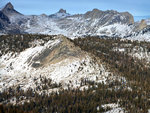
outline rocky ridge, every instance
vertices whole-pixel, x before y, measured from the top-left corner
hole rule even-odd
[[[51,93],[52,90],[57,90],[61,88],[65,89],[69,86],[73,88],[77,88],[88,87],[85,85],[81,85],[83,81],[93,81],[102,83],[110,83],[108,82],[118,79],[122,78],[109,71],[108,67],[106,68],[105,64],[101,61],[96,60],[96,57],[88,53],[83,51],[78,47],[73,44],[70,40],[65,37],[61,35],[55,36],[45,36],[39,35],[35,36],[25,35],[14,35],[10,37],[6,35],[1,43],[1,49],[0,54],[1,52],[0,67],[0,77],[1,75],[0,83],[1,81],[0,88],[1,91],[9,89],[10,87],[15,88],[19,87],[25,91],[30,88],[35,90],[38,92],[42,93],[42,88],[44,84],[42,83],[42,79],[47,79],[51,81],[51,84],[60,84],[55,87],[49,87],[46,93]]]
[[[3,27],[3,31],[0,32],[3,33],[29,33],[38,34],[36,33],[53,35],[62,34],[69,37],[70,38],[82,37],[90,35],[91,36],[101,36],[118,37],[132,39],[138,40],[138,37],[144,37],[144,38],[141,39],[149,41],[149,39],[145,38],[145,37],[149,37],[149,34],[140,34],[138,33],[148,27],[147,22],[145,24],[144,20],[139,23],[140,22],[134,22],[134,18],[133,17],[130,13],[126,12],[120,12],[122,13],[112,10],[102,11],[98,9],[94,9],[91,11],[89,11],[84,14],[70,15],[66,10],[62,9],[56,13],[51,15],[31,15],[27,16],[20,13],[16,11],[11,3],[9,3],[2,9],[2,13],[6,15],[10,21],[9,27]],[[1,22],[0,22],[2,27],[3,26],[8,25]],[[133,34],[139,34],[139,35],[135,37],[131,37],[135,35]]]

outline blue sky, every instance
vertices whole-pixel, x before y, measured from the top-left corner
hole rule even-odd
[[[122,12],[127,11],[134,15],[135,16],[143,16],[150,15],[150,0],[0,0],[0,7],[4,6],[7,2],[11,2],[14,6],[16,10],[22,13],[27,15],[34,14],[40,14],[44,13],[47,14],[51,14],[56,12],[61,8],[66,9],[68,13],[73,14],[80,13],[84,13],[95,8],[97,8],[101,10],[112,10],[110,9],[116,10]]]

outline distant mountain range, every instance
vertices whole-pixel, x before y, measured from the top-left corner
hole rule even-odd
[[[141,21],[143,19],[150,19],[150,15],[146,15],[148,16],[134,16],[135,21]]]
[[[135,21],[134,17],[128,12],[119,12],[112,10],[102,11],[98,9],[94,9],[83,14],[70,15],[66,10],[61,9],[54,14],[46,15],[47,14],[35,15],[25,15],[15,10],[13,4],[9,3],[0,10],[0,112],[19,113],[52,113],[56,112],[60,113],[64,112],[73,113],[97,112],[110,113],[150,113],[150,92],[150,42],[138,42],[141,41],[150,41],[150,19],[143,19],[140,21]],[[129,41],[131,40],[140,40],[138,41]]]
[[[40,15],[24,15],[15,10],[12,4],[8,3],[0,12],[0,33],[3,34],[20,34],[24,33],[41,34],[49,34],[53,35],[62,34],[71,38],[82,37],[89,35],[92,36],[101,36],[118,37],[131,39],[138,40],[143,40],[150,41],[150,21],[149,19],[136,22],[134,21],[134,17],[128,12],[119,12],[112,10],[102,11],[98,9],[94,9],[91,11],[89,11],[84,14],[77,14],[73,15],[69,14],[66,10],[62,9],[60,9],[57,13],[49,15],[44,14]]]

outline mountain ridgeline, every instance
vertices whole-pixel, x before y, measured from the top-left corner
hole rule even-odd
[[[149,25],[146,20],[142,20],[141,22],[135,22],[133,16],[128,12],[119,12],[112,10],[102,11],[98,9],[94,9],[91,11],[89,11],[84,14],[77,14],[73,15],[69,14],[66,10],[62,9],[60,9],[57,13],[49,15],[44,14],[40,15],[24,15],[15,10],[12,4],[8,3],[0,12],[0,29],[1,29],[0,33],[3,34],[21,34],[19,33],[46,34],[53,35],[62,34],[69,37],[70,38],[82,37],[87,36],[102,36],[117,37],[141,40],[148,40],[149,42],[149,38],[147,38],[149,35],[150,31],[149,31],[145,34],[142,33],[144,29],[145,29],[150,26]]]
[[[44,35],[27,34],[23,35],[2,35],[0,39],[0,105],[0,111],[19,113],[23,111],[27,113],[30,112],[36,113],[59,112],[69,112],[74,113],[91,112],[96,113],[94,112],[125,113],[127,112],[132,113],[147,113],[150,108],[150,99],[149,95],[150,87],[150,43],[148,42],[124,40],[117,38],[105,38],[93,37],[79,38],[72,40],[62,35]]]
[[[72,15],[62,8],[54,14],[48,15],[44,14],[38,15],[24,15],[14,9],[14,6],[9,2],[4,8],[0,10],[0,113],[150,113],[150,41],[150,19],[135,22],[133,16],[128,12],[119,12],[112,10],[102,11],[98,9],[94,9],[83,14],[78,14]]]

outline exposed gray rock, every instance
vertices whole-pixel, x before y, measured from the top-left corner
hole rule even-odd
[[[62,9],[60,9],[58,13],[67,13],[66,10]]]
[[[10,2],[7,4],[6,5],[2,10],[2,11],[5,15],[9,17],[15,15],[22,15],[22,14],[15,10],[12,4]]]
[[[120,37],[129,37],[140,33],[140,31],[148,27],[144,20],[139,23],[135,22],[133,16],[128,12],[119,12],[112,10],[102,11],[98,9],[94,9],[91,11],[86,12],[85,14],[81,14],[71,15],[68,13],[63,9],[61,9],[56,13],[48,16],[44,14],[40,15],[32,15],[26,16],[16,11],[11,3],[9,3],[3,8],[2,13],[7,16],[5,18],[7,22],[8,18],[10,22],[9,26],[0,19],[0,29],[4,29],[5,33],[13,33],[13,34],[17,33],[21,33],[46,34],[50,34],[54,35],[61,34],[72,38],[82,36],[92,35],[93,36],[97,35],[99,36]],[[7,25],[7,28],[3,27]]]
[[[0,30],[4,29],[7,25],[8,27],[8,25],[10,22],[8,17],[1,11],[0,12]]]

